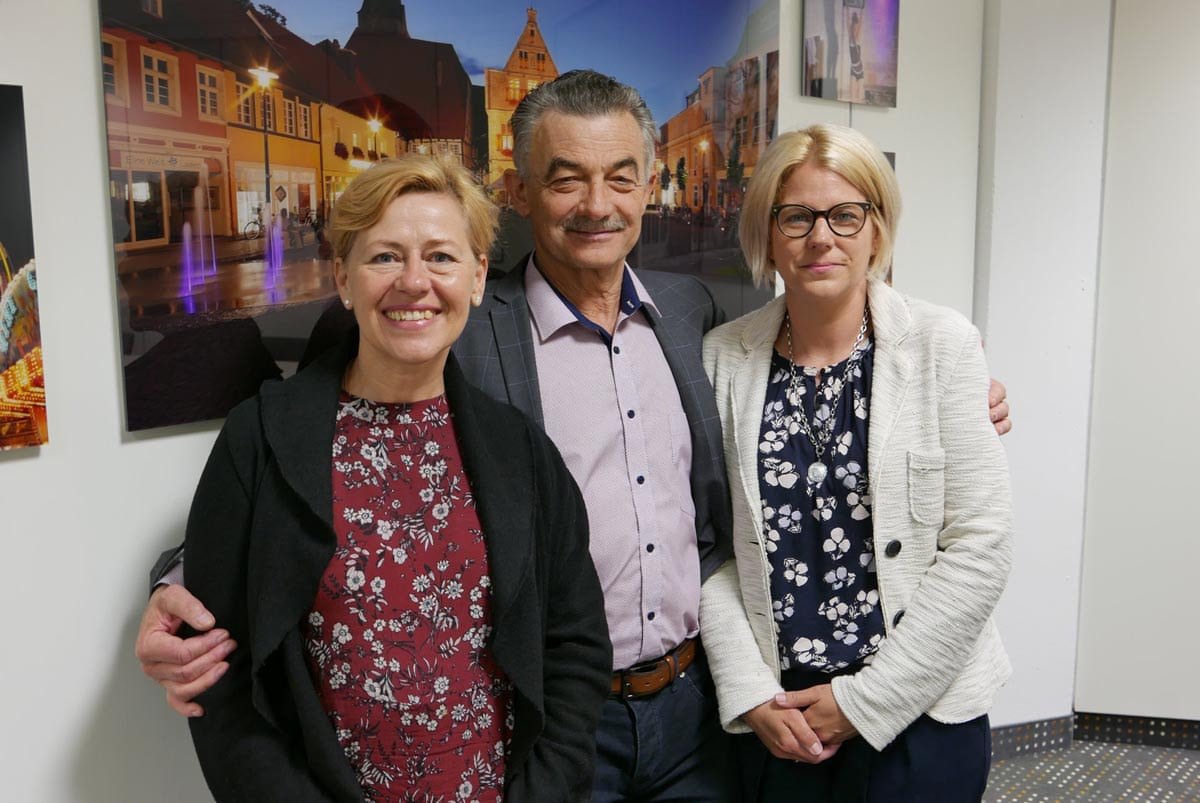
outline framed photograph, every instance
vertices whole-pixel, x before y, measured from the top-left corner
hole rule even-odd
[[[896,107],[897,89],[898,16],[899,0],[804,0],[802,21],[803,49],[801,95],[892,108]]]
[[[48,437],[38,302],[37,274],[34,253],[22,87],[0,84],[0,173],[3,177],[4,192],[0,193],[0,451],[48,443]]]
[[[503,174],[512,168],[511,112],[527,93],[569,69],[592,68],[639,88],[661,128],[661,139],[651,177],[656,188],[631,265],[694,274],[710,285],[731,317],[759,305],[771,291],[754,292],[733,239],[739,203],[758,156],[775,134],[778,85],[778,3],[773,0],[696,0],[687,11],[621,0],[601,5],[581,0],[552,0],[539,4],[468,0],[419,3],[396,0],[274,0],[100,0],[101,81],[107,122],[108,186],[120,310],[127,426],[131,431],[219,417],[269,379],[290,375],[303,360],[310,333],[335,296],[323,223],[350,179],[373,165],[411,153],[443,154],[469,167],[502,208],[505,225],[491,262],[494,272],[509,269],[532,250],[530,229],[507,205]]]

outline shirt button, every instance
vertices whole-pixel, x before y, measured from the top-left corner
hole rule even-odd
[[[655,548],[654,544],[648,544],[646,548],[646,552],[650,553],[654,552]]]
[[[641,475],[637,475],[636,480],[637,484],[641,485],[645,483],[645,478]]]
[[[898,555],[903,547],[899,540],[892,540],[885,546],[885,555],[890,558]]]
[[[894,615],[892,622],[893,626],[894,627],[898,625],[905,614],[905,610],[902,609]]]
[[[621,350],[619,346],[615,345],[614,345],[612,350],[614,354],[620,354]]]
[[[631,409],[627,411],[627,417],[631,419],[635,417],[636,414],[634,410]]]
[[[655,617],[655,612],[652,611],[647,614],[647,618],[649,621],[653,621]]]

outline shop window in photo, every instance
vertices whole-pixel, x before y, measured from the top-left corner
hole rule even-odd
[[[110,173],[110,200],[112,208],[113,237],[116,243],[141,243],[166,242],[166,229],[164,217],[164,199],[162,187],[162,173],[155,171],[131,171],[117,170]]]

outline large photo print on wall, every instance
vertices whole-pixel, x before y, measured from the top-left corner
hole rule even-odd
[[[803,7],[803,54],[801,94],[840,101],[895,108],[897,97],[898,0],[805,0]]]
[[[107,122],[108,183],[121,329],[127,426],[135,430],[220,417],[267,379],[290,375],[303,360],[309,334],[334,301],[329,244],[321,227],[348,181],[373,165],[411,153],[437,153],[468,166],[503,210],[501,241],[491,260],[493,272],[509,269],[529,252],[533,240],[523,220],[507,207],[504,172],[513,168],[510,114],[524,95],[569,69],[592,68],[639,88],[659,125],[660,141],[647,180],[653,187],[638,246],[628,258],[632,266],[694,274],[707,284],[730,317],[756,307],[773,292],[754,289],[735,243],[736,222],[745,187],[760,154],[776,133],[778,98],[778,0],[698,0],[685,7],[620,0],[600,4],[583,0],[547,0],[541,3],[458,0],[424,3],[389,0],[276,0],[269,5],[240,0],[100,0],[102,86]]]
[[[0,194],[0,450],[40,445],[48,441],[36,270],[34,254],[22,88],[17,86],[0,85],[0,174],[3,190]]]

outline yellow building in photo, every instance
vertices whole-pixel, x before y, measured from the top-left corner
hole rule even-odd
[[[503,69],[487,69],[485,79],[489,158],[488,187],[494,198],[504,204],[507,200],[503,185],[504,172],[514,167],[512,156],[513,144],[512,131],[509,122],[512,113],[523,98],[536,87],[557,77],[559,73],[538,26],[536,9],[528,8],[526,23]]]

